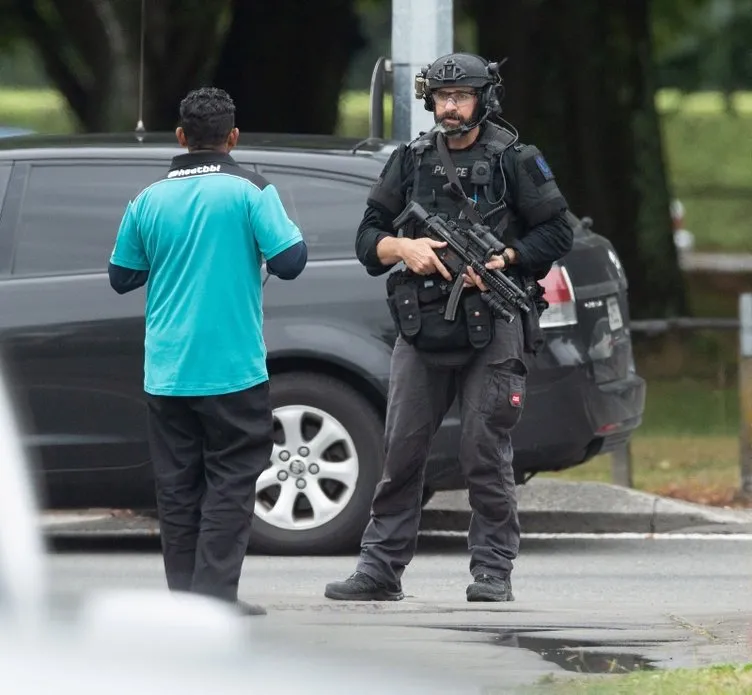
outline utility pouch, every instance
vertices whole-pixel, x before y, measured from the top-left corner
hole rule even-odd
[[[412,338],[420,332],[422,323],[417,290],[412,284],[400,284],[395,288],[393,298],[397,316],[397,322],[401,332],[405,338]]]
[[[495,325],[494,318],[488,306],[481,298],[480,293],[476,292],[472,292],[465,297],[462,303],[466,318],[467,330],[469,343],[476,349],[481,349],[487,346],[493,338]]]

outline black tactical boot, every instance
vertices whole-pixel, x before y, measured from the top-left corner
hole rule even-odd
[[[357,571],[344,581],[333,582],[326,585],[325,592],[325,597],[336,600],[367,601],[395,601],[402,600],[404,596],[400,585],[388,585],[378,582],[366,574]]]
[[[235,608],[241,616],[255,616],[266,615],[267,611],[262,606],[248,603],[238,599],[235,604]]]
[[[480,574],[474,578],[474,582],[467,587],[466,593],[468,601],[475,602],[493,602],[514,601],[510,577],[495,577],[485,574]]]

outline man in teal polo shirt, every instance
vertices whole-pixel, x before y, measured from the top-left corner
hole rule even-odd
[[[235,104],[223,90],[203,87],[188,94],[180,105],[180,125],[176,132],[178,142],[189,151],[174,158],[165,177],[146,188],[127,205],[109,262],[111,287],[121,294],[146,284],[144,389],[147,396],[150,450],[154,467],[163,556],[169,589],[206,594],[235,603],[246,614],[263,614],[265,609],[238,601],[238,583],[249,540],[257,479],[269,463],[273,445],[273,425],[262,323],[262,264],[265,260],[268,272],[288,281],[298,276],[307,262],[307,249],[299,229],[287,216],[276,189],[262,177],[239,166],[229,153],[239,138],[234,123]]]

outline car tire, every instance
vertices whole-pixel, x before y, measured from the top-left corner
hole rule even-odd
[[[275,416],[275,446],[269,468],[259,479],[249,550],[254,553],[277,555],[337,554],[356,550],[369,517],[372,498],[383,468],[383,421],[376,409],[354,389],[342,381],[326,375],[299,372],[281,374],[270,378],[272,408]],[[338,439],[321,453],[316,437],[326,421],[330,441]],[[309,443],[309,457],[300,456],[300,451],[290,451],[288,446],[302,443],[304,450]],[[316,520],[313,509],[324,510]],[[283,499],[282,485],[289,486]],[[322,470],[315,470],[310,466],[319,464]],[[279,517],[275,511],[280,503]],[[332,474],[336,479],[325,477]]]

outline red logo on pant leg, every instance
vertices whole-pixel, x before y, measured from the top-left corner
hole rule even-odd
[[[518,407],[522,404],[521,403],[522,397],[520,392],[513,392],[510,397],[510,401],[513,406]]]

